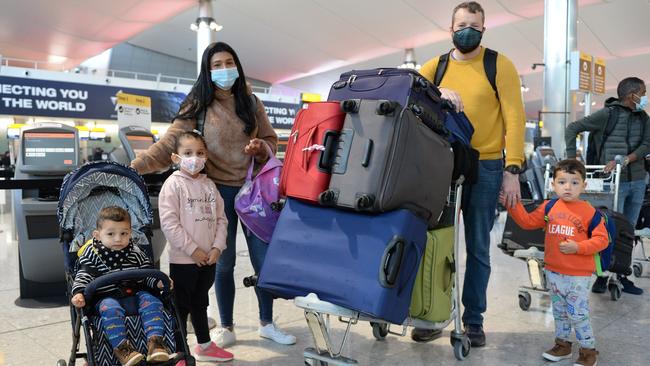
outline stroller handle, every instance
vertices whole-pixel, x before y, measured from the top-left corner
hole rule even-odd
[[[160,291],[164,294],[168,294],[171,293],[171,279],[164,273],[155,269],[135,269],[131,270],[126,270],[107,274],[95,279],[88,284],[84,290],[84,295],[86,303],[89,304],[93,302],[97,289],[110,285],[118,285],[121,281],[140,280],[148,277],[152,277],[162,281],[163,287]]]

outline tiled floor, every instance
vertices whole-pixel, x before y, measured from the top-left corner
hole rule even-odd
[[[360,323],[352,327],[352,335],[343,353],[364,365],[546,365],[540,354],[553,342],[553,322],[548,300],[534,298],[532,308],[526,312],[519,310],[517,298],[517,287],[528,281],[524,262],[504,255],[495,245],[502,229],[503,216],[492,233],[492,269],[485,326],[489,343],[485,348],[472,350],[468,358],[461,362],[454,358],[448,335],[429,344],[416,344],[407,337],[390,336],[384,341],[375,341],[368,323]],[[0,216],[0,289],[0,365],[55,365],[59,358],[67,359],[71,342],[68,307],[43,308],[39,309],[18,307],[13,303],[19,295],[17,244],[12,238],[11,217],[5,214]],[[238,242],[239,256],[236,271],[237,294],[235,316],[238,344],[230,349],[237,359],[228,365],[303,365],[302,349],[314,345],[302,312],[289,301],[279,300],[274,304],[277,322],[282,328],[298,337],[298,343],[293,346],[282,346],[257,337],[257,304],[253,290],[242,287],[241,278],[253,273],[241,234]],[[618,302],[611,301],[607,295],[592,295],[592,315],[601,357],[598,365],[641,366],[650,365],[650,354],[648,350],[650,335],[650,281],[647,276],[635,281],[647,292],[641,296],[624,295]],[[342,336],[343,325],[333,320],[334,336]],[[212,317],[219,318],[213,300],[209,310]],[[573,365],[569,360],[557,365]]]

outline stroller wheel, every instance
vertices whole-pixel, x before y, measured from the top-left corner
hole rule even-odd
[[[59,359],[57,362],[57,366],[66,366],[66,361],[62,359]]]
[[[643,272],[643,266],[639,263],[635,263],[633,266],[633,272],[635,277],[641,277],[641,276]]]

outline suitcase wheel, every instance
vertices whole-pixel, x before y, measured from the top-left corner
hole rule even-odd
[[[326,206],[334,204],[335,198],[335,193],[331,190],[327,190],[325,191],[320,193],[318,199],[319,203],[322,205]]]
[[[374,201],[374,197],[372,195],[368,195],[364,194],[364,195],[359,196],[356,201],[356,209],[359,210],[364,210],[369,208],[373,206]]]
[[[429,82],[424,77],[420,77],[419,79],[418,77],[417,83],[421,88],[426,89],[429,87]]]
[[[396,104],[395,102],[387,101],[383,101],[378,105],[377,112],[378,115],[386,115],[390,114],[394,112],[396,108]]]
[[[341,102],[341,110],[346,113],[357,113],[359,108],[360,101],[357,99],[348,99],[350,100],[345,100]]]

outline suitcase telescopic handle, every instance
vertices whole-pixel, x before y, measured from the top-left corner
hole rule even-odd
[[[383,287],[392,288],[396,285],[397,279],[401,268],[405,247],[405,242],[403,238],[396,236],[394,236],[386,247],[381,262],[382,264],[380,272],[380,283]]]

